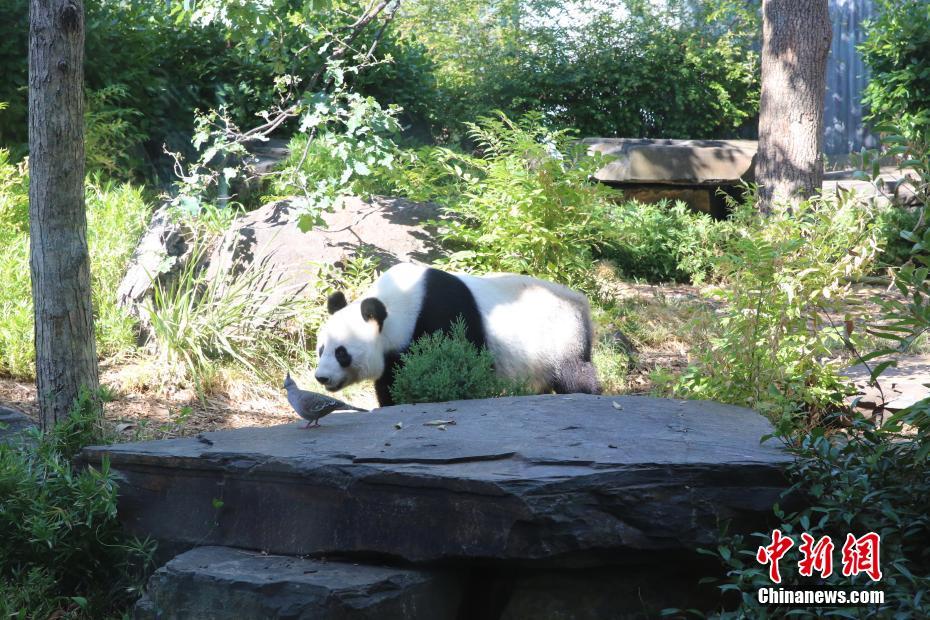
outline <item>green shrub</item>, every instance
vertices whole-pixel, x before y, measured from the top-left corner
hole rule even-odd
[[[864,94],[864,103],[868,106],[871,120],[881,123],[895,123],[908,138],[930,141],[930,5],[922,0],[879,0],[876,4],[876,17],[867,24],[867,38],[859,48],[872,74]]]
[[[612,206],[607,216],[610,240],[601,255],[611,260],[625,276],[656,282],[679,281],[677,282],[703,281],[712,271],[713,262],[725,240],[726,233],[731,227],[728,223],[715,221],[708,215],[691,211],[685,204],[679,201],[670,206],[666,200],[652,205],[631,201]]]
[[[602,228],[610,208],[610,188],[591,182],[589,177],[603,164],[599,158],[586,156],[584,146],[574,142],[568,131],[547,131],[539,115],[533,114],[514,122],[502,114],[497,118],[483,118],[476,124],[470,124],[471,135],[482,151],[482,157],[464,159],[458,169],[468,191],[462,199],[445,206],[446,217],[440,230],[443,240],[458,251],[449,257],[450,264],[472,270],[525,273],[583,288],[590,288],[592,259],[595,249],[609,242]]]
[[[7,241],[11,238],[28,232],[28,176],[25,162],[16,163],[12,159],[8,150],[0,148],[0,240]]]
[[[461,139],[461,124],[500,109],[513,117],[531,109],[542,111],[557,126],[574,126],[585,135],[709,138],[733,136],[739,127],[752,121],[758,106],[758,52],[759,12],[757,6],[718,0],[650,2],[639,0],[582,1],[567,3],[521,0],[503,2],[430,0],[403,4],[396,27],[410,32],[428,51],[433,66],[425,68],[436,85],[420,92],[431,102],[429,119],[434,136],[443,142]]]
[[[899,266],[911,259],[911,251],[914,243],[904,238],[902,234],[907,235],[919,228],[921,208],[907,208],[896,205],[892,205],[876,213],[876,225],[881,234],[883,251],[880,257],[880,265]]]
[[[0,616],[30,618],[49,617],[57,609],[67,613],[68,617],[99,618],[124,608],[136,596],[154,549],[153,544],[126,537],[117,522],[117,489],[114,477],[105,461],[100,471],[90,468],[78,471],[72,470],[72,460],[83,446],[104,442],[108,439],[102,431],[99,398],[85,391],[78,398],[69,416],[44,435],[37,431],[29,433],[22,444],[0,444],[0,538]]]
[[[322,224],[321,213],[340,208],[346,197],[356,195],[365,198],[378,187],[375,171],[389,171],[393,166],[397,149],[393,140],[400,128],[396,118],[398,110],[394,108],[384,108],[375,100],[350,91],[344,82],[342,69],[335,67],[328,72],[333,75],[332,93],[315,95],[310,111],[301,120],[301,132],[290,141],[290,155],[272,182],[272,191],[279,196],[300,196],[306,203],[306,213],[301,215],[298,224],[305,232],[313,226]]]
[[[467,340],[465,323],[460,316],[448,334],[437,332],[423,336],[413,343],[401,359],[401,366],[396,372],[394,381],[389,390],[396,403],[442,402],[454,400],[477,399],[519,394],[525,392],[518,384],[502,379],[495,374],[493,356],[485,348],[479,349]]]
[[[388,195],[403,196],[415,201],[437,203],[443,205],[452,205],[459,201],[466,190],[467,183],[463,167],[473,169],[468,156],[445,147],[425,146],[415,149],[402,149],[398,151],[398,162],[390,169],[379,168],[376,173],[375,184],[372,188],[372,192]]]
[[[797,438],[787,434],[783,438],[798,458],[788,469],[794,484],[786,493],[792,505],[803,507],[795,512],[774,507],[781,531],[797,539],[805,531],[816,539],[830,534],[834,541],[843,541],[847,533],[877,532],[881,538],[881,583],[873,585],[863,577],[851,578],[855,587],[879,587],[885,594],[884,604],[859,609],[822,607],[760,607],[755,594],[760,587],[771,587],[766,570],[755,561],[756,542],[745,536],[725,536],[720,546],[711,553],[718,556],[728,571],[720,590],[741,592],[738,610],[721,615],[726,618],[828,616],[910,618],[930,616],[930,554],[925,543],[930,537],[930,477],[930,399],[925,399],[892,416],[881,426],[856,416],[851,427],[837,434],[819,426]],[[930,281],[926,275],[930,262],[916,247],[913,261],[896,270],[894,279],[902,297],[880,300],[884,313],[877,329],[887,338],[906,348],[918,335],[930,330]],[[827,580],[798,578],[796,562],[781,562],[784,584],[812,583],[819,587],[849,587],[851,580],[837,571]],[[863,357],[868,361],[875,356],[889,354],[889,350],[880,350]],[[758,533],[753,536],[767,545],[769,533]],[[873,375],[880,375],[884,364],[874,364]]]
[[[84,122],[85,124],[85,155],[87,172],[92,174],[96,173],[105,175],[110,178],[127,180],[132,176],[132,172],[140,168],[138,157],[138,147],[146,137],[139,127],[141,112],[129,105],[130,92],[123,84],[112,84],[96,91],[87,90]]]
[[[789,425],[797,423],[796,412],[820,413],[836,405],[843,393],[833,358],[835,351],[844,345],[840,326],[830,322],[830,312],[842,314],[852,281],[869,271],[879,250],[872,207],[852,201],[842,202],[811,201],[794,207],[783,207],[766,219],[747,206],[735,215],[737,231],[715,266],[723,285],[712,292],[724,303],[717,316],[717,335],[696,353],[695,363],[673,382],[673,392],[679,396],[714,400],[754,407]]]
[[[756,549],[771,543],[771,532],[725,536],[713,554],[719,556],[727,575],[720,585],[722,591],[737,591],[740,595],[738,609],[720,614],[721,618],[847,617],[914,618],[930,616],[930,558],[925,543],[930,536],[927,499],[930,494],[930,478],[926,477],[930,436],[926,427],[916,436],[874,429],[873,424],[860,419],[842,436],[829,436],[821,426],[804,435],[793,450],[797,459],[789,468],[789,475],[794,484],[785,495],[793,506],[805,506],[796,512],[774,507],[782,533],[795,539],[795,553],[803,531],[817,539],[830,534],[838,552],[848,532],[860,536],[868,532],[877,532],[881,537],[881,583],[873,584],[866,576],[844,577],[838,567],[828,579],[799,577],[797,561],[781,561],[780,570],[784,585],[809,584],[810,588],[881,589],[885,597],[884,604],[858,608],[845,607],[765,606],[759,604],[756,594],[761,587],[772,587],[767,568],[755,561]]]

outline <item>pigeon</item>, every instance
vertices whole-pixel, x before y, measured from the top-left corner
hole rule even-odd
[[[288,373],[284,382],[284,387],[287,391],[288,401],[298,415],[309,422],[305,428],[320,426],[319,419],[336,410],[351,410],[364,412],[369,410],[356,407],[339,400],[317,393],[300,389],[293,380]]]

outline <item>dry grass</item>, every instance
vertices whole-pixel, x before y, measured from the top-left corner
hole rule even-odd
[[[261,427],[292,423],[299,420],[288,405],[283,387],[257,381],[242,370],[225,368],[217,374],[209,394],[200,396],[191,388],[176,389],[159,387],[149,381],[160,373],[155,360],[143,358],[121,358],[101,363],[101,383],[113,390],[114,400],[105,405],[104,418],[122,442],[196,435],[203,432],[246,427]],[[36,420],[38,415],[35,386],[30,382],[8,378],[0,378],[0,405],[17,408]],[[367,386],[354,386],[339,396],[361,407],[371,408],[377,405],[373,390]],[[312,372],[305,369],[294,371],[295,379],[303,386],[313,390]]]

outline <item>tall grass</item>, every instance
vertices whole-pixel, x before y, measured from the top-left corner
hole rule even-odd
[[[130,185],[104,182],[96,178],[88,181],[87,190],[88,241],[91,259],[92,287],[98,354],[108,356],[132,347],[134,339],[130,317],[116,305],[115,292],[128,260],[144,228],[149,209],[139,189]],[[25,164],[12,164],[5,151],[0,150],[0,244],[4,250],[0,256],[0,374],[29,379],[34,375],[33,316],[29,261],[28,218],[28,174]]]
[[[207,241],[195,241],[191,257],[179,274],[166,285],[158,284],[147,310],[152,336],[150,344],[165,369],[177,379],[192,381],[198,389],[207,389],[221,364],[231,362],[258,376],[269,379],[281,375],[295,357],[299,358],[313,348],[306,343],[306,300],[296,288],[269,281],[272,276],[266,261],[249,263],[241,267],[225,265],[202,268],[211,246]]]

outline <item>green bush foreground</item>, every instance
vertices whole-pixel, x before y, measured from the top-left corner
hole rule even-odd
[[[26,432],[20,440],[0,444],[0,557],[0,618],[37,618],[58,617],[100,619],[119,612],[136,599],[154,550],[154,544],[125,536],[117,522],[117,486],[105,459],[100,470],[89,468],[74,470],[73,459],[83,446],[108,442],[100,419],[101,397],[84,391],[76,401],[69,417],[44,434],[36,430]]]

